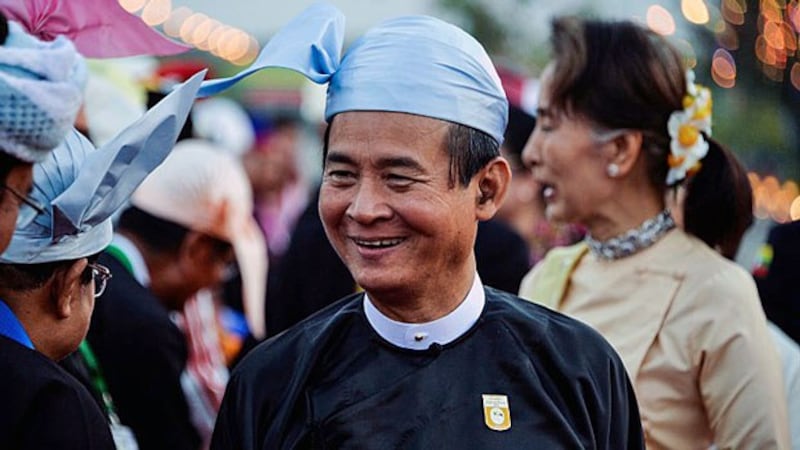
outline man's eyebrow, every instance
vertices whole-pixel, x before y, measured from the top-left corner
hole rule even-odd
[[[345,154],[334,151],[329,151],[325,159],[325,163],[337,163],[354,165],[355,163],[352,158]]]
[[[424,172],[425,170],[420,163],[413,159],[409,157],[389,157],[383,158],[377,161],[376,165],[379,169],[394,168],[406,168],[414,170],[418,172]]]
[[[375,164],[378,169],[397,168],[405,168],[420,172],[425,172],[424,168],[419,162],[412,158],[408,157],[386,157],[377,160]],[[334,151],[330,151],[326,157],[325,163],[335,163],[352,165],[356,165],[356,163],[349,155]]]
[[[552,112],[549,108],[545,107],[537,107],[536,110],[536,117],[548,117],[552,116]]]

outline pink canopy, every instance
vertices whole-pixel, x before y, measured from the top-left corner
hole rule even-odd
[[[128,12],[120,6],[117,0],[0,0],[0,10],[10,19],[18,22],[30,33],[43,40],[49,41],[62,34],[71,39],[82,55],[94,58],[105,58],[144,55],[164,56],[185,52],[191,48],[170,39],[148,26],[138,17]]]

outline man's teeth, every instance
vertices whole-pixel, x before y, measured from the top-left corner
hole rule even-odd
[[[355,239],[356,244],[363,246],[377,248],[388,247],[396,245],[400,243],[403,240],[399,238],[395,239],[367,240]]]
[[[552,198],[555,192],[553,187],[549,186],[548,186],[543,189],[542,194],[543,192],[543,197],[546,199]]]

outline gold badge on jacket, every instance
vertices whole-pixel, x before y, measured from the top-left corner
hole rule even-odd
[[[504,431],[510,429],[511,425],[510,409],[507,395],[489,394],[482,394],[484,416],[484,420],[487,427],[492,430],[499,431]]]

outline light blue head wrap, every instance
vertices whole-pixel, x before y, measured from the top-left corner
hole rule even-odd
[[[0,262],[22,264],[41,263],[76,259],[98,253],[110,243],[112,236],[112,215],[125,204],[134,191],[150,172],[162,162],[172,149],[187,117],[206,71],[202,71],[183,83],[142,117],[98,150],[82,135],[74,130],[66,138],[45,160],[34,166],[32,199],[45,207],[44,213],[39,214],[29,206],[22,206],[10,245],[0,257]]]
[[[200,95],[210,95],[225,89],[244,77],[264,68],[281,67],[298,71],[317,83],[329,82],[325,117],[329,122],[334,115],[347,111],[380,111],[401,112],[425,116],[465,125],[483,131],[501,144],[507,121],[508,103],[498,75],[487,54],[479,42],[458,27],[429,16],[409,16],[388,20],[369,31],[356,41],[340,60],[344,32],[344,16],[335,7],[324,3],[313,5],[293,20],[273,37],[250,67],[234,77],[204,82]]]
[[[0,150],[25,162],[37,162],[43,160],[64,138],[71,128],[83,99],[83,90],[87,75],[84,61],[67,38],[59,37],[51,42],[43,42],[25,33],[20,25],[13,21],[9,21],[9,34],[5,43],[0,46]]]

